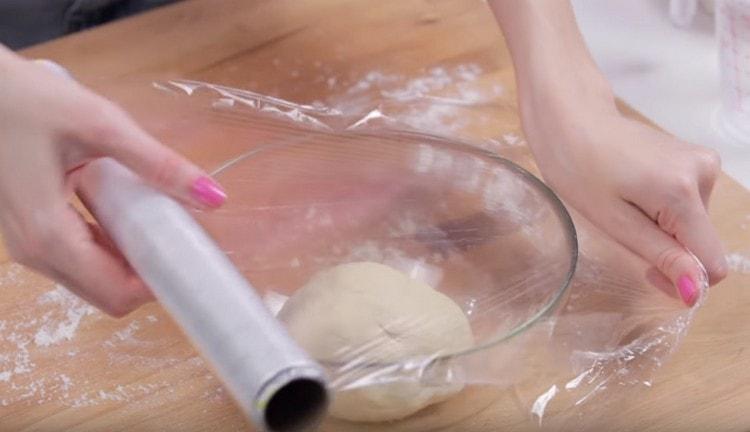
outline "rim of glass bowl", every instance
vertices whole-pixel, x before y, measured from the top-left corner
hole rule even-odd
[[[392,141],[409,140],[411,144],[426,144],[438,146],[488,159],[504,166],[513,171],[538,190],[545,196],[559,219],[570,247],[570,258],[568,270],[562,282],[557,288],[551,300],[545,304],[533,315],[504,334],[468,349],[452,353],[435,356],[429,363],[449,360],[486,350],[503,343],[527,330],[556,309],[570,285],[578,263],[579,249],[576,228],[568,211],[557,195],[542,181],[525,169],[510,160],[463,140],[433,135],[428,133],[394,129],[384,129],[376,132],[362,131],[328,132],[309,131],[313,134],[323,134],[352,139],[363,137]],[[265,151],[303,144],[307,135],[303,134],[297,137],[278,143],[271,143],[262,145],[225,162],[211,172],[212,176],[218,176],[238,163]],[[409,358],[388,363],[390,365],[408,362]],[[322,362],[328,364],[336,362]]]

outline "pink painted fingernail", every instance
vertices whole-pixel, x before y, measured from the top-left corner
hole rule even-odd
[[[698,294],[694,283],[688,275],[684,275],[679,278],[677,286],[681,297],[685,303],[689,306],[693,306],[696,300]]]
[[[221,206],[226,200],[227,196],[223,189],[212,179],[206,176],[204,176],[197,179],[192,186],[192,193],[195,198],[207,206],[214,208]]]

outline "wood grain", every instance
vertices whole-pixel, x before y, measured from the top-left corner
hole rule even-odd
[[[150,131],[208,167],[216,166],[225,156],[218,148],[196,145],[211,140],[232,143],[243,139],[240,132],[227,130],[218,138],[189,125],[176,131],[155,113],[159,107],[145,103],[140,89],[153,78],[183,77],[231,85],[300,102],[328,101],[374,70],[411,77],[423,75],[428,68],[472,63],[482,68],[480,83],[488,89],[499,83],[504,90],[502,102],[474,109],[471,123],[462,132],[477,140],[510,132],[519,133],[512,68],[501,37],[483,1],[424,0],[406,1],[320,0],[302,2],[293,0],[194,0],[27,49],[25,56],[50,58],[68,67],[80,80],[124,104]],[[205,365],[159,306],[152,304],[119,321],[90,312],[72,299],[44,297],[53,284],[18,267],[3,253],[0,276],[4,296],[0,306],[0,352],[3,365],[23,366],[4,382],[0,375],[0,431],[224,431],[245,430],[249,427]],[[614,406],[603,406],[595,416],[581,418],[573,430],[669,431],[690,430],[747,431],[750,427],[750,391],[750,325],[745,312],[750,306],[749,275],[735,272],[713,291],[677,355],[661,370],[651,389],[643,388]],[[489,389],[472,389],[451,405],[440,406],[404,423],[375,429],[331,422],[323,430],[428,430],[465,431],[534,430],[535,426],[513,393]],[[724,175],[718,182],[712,204],[712,218],[730,251],[744,251],[750,243],[746,217],[750,214],[750,194]],[[41,331],[63,336],[66,324],[76,324],[74,336],[45,347],[33,339]],[[80,322],[65,314],[72,304],[81,313]],[[527,153],[514,156],[528,167],[530,159]]]

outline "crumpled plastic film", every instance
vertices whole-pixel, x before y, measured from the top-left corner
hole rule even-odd
[[[624,258],[627,254],[611,259],[611,252],[597,250],[595,245],[583,239],[581,256],[568,301],[556,317],[546,353],[537,353],[543,361],[538,367],[539,373],[534,380],[516,384],[516,391],[520,399],[531,406],[531,414],[538,425],[547,425],[550,429],[573,428],[585,415],[590,423],[592,418],[610,413],[605,408],[614,406],[624,397],[637,397],[637,392],[646,392],[658,378],[658,371],[678,347],[696,313],[705,301],[708,286],[707,277],[700,281],[702,297],[692,308],[679,305],[671,287],[664,281],[653,283],[636,275],[654,272],[634,257]]]
[[[442,286],[462,261],[445,257],[493,257],[492,272],[513,268],[513,277],[499,282],[478,271],[467,284],[489,287],[487,292],[450,295],[475,326],[477,320],[522,307],[524,295],[537,296],[553,280],[564,280],[566,266],[542,254],[546,246],[554,250],[555,226],[544,222],[566,218],[543,204],[549,199],[525,173],[492,157],[498,154],[533,172],[535,168],[517,123],[492,122],[492,116],[512,108],[500,90],[464,89],[453,95],[441,72],[432,73],[432,82],[389,76],[376,77],[333,96],[330,100],[300,104],[215,84],[184,80],[157,82],[152,87],[176,96],[179,105],[194,107],[184,113],[228,140],[224,163],[213,163],[217,175],[241,162],[264,157],[242,181],[258,186],[258,199],[214,216],[203,216],[211,232],[264,296],[273,312],[281,311],[295,291],[319,270],[341,262],[381,262],[432,286]],[[338,392],[409,383],[435,388],[443,386],[490,386],[502,392],[510,392],[532,422],[551,429],[574,426],[581,416],[597,416],[621,398],[648,390],[659,370],[677,348],[706,297],[707,281],[701,281],[701,298],[691,309],[684,306],[668,282],[641,260],[571,210],[577,233],[576,272],[558,299],[553,293],[528,327],[517,321],[502,324],[504,337],[479,349],[460,353],[435,351],[400,362],[374,361],[366,355],[373,346],[348,346],[336,360],[322,359],[329,367],[332,385]],[[421,187],[427,173],[437,179],[450,177],[460,189],[475,194],[478,187],[485,191],[483,205],[500,213],[507,224],[493,222],[486,212],[470,210],[474,202],[464,196],[414,195],[411,188]],[[333,185],[361,175],[359,166],[366,166],[370,182],[357,191],[335,186],[290,194],[292,203],[278,201],[279,191],[295,191],[295,175],[311,175],[312,184]],[[413,204],[414,212],[396,221],[388,208],[356,198],[368,194],[377,189],[380,198]],[[419,211],[442,199],[450,206],[467,209],[465,215],[436,215]],[[274,171],[274,162],[290,157],[311,158],[308,165],[281,164],[283,173]],[[507,240],[510,250],[498,250],[488,239],[523,234],[523,239]],[[522,257],[533,252],[537,264],[521,271]],[[271,282],[280,268],[288,270],[288,284]],[[499,296],[490,289],[501,283],[517,294]],[[383,226],[379,244],[362,233]],[[373,158],[389,158],[387,168],[365,165]],[[524,231],[524,224],[539,223],[536,237]],[[233,211],[252,216],[254,229],[245,223]],[[402,326],[428,327],[431,323],[416,319]],[[347,248],[336,242],[343,235],[357,246]],[[246,246],[249,238],[258,238],[259,247]],[[446,142],[454,142],[462,150],[456,153]],[[326,257],[310,265],[312,256]],[[226,135],[226,127],[239,132]],[[416,150],[403,150],[407,142]],[[454,72],[471,75],[471,69]]]

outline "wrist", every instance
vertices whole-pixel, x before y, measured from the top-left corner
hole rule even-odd
[[[575,133],[582,125],[619,115],[614,94],[610,85],[597,69],[578,68],[577,70],[569,69],[561,73],[547,73],[519,80],[518,103],[524,130],[529,137],[532,145],[537,144],[533,137],[543,132],[554,135]]]
[[[559,51],[548,52],[541,46],[537,53],[516,68],[518,89],[518,99],[521,106],[523,115],[535,113],[565,115],[577,111],[602,111],[615,110],[615,97],[611,85],[595,64],[587,52],[561,54]]]
[[[594,62],[578,29],[574,12],[568,0],[538,0],[531,1],[489,0],[489,4],[502,30],[513,61],[516,77],[520,113],[527,135],[541,129],[550,129],[550,133],[562,133],[577,119],[587,120],[591,116],[617,113],[614,96],[611,87]]]

